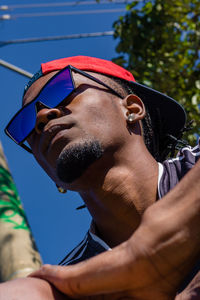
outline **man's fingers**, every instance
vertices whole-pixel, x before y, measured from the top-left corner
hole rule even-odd
[[[105,287],[103,281],[104,280],[98,280],[94,277],[92,281],[93,274],[91,276],[90,280],[91,285],[86,283],[85,290],[82,289],[82,284],[83,278],[78,276],[73,277],[71,273],[78,274],[78,268],[76,273],[72,272],[75,266],[61,266],[43,265],[40,269],[30,274],[28,277],[33,277],[42,279],[47,281],[56,287],[59,291],[63,293],[69,297],[71,297],[66,299],[75,299],[77,298],[83,300],[106,300],[133,299],[128,297],[126,292],[118,293],[104,294]],[[104,274],[104,278],[106,278],[106,274]],[[108,292],[107,288],[105,292]],[[90,295],[95,294],[92,296]],[[87,274],[86,275],[87,278]]]
[[[96,257],[84,262],[71,266],[58,266],[46,265],[42,266],[39,270],[34,272],[29,275],[31,277],[36,277],[47,280],[52,284],[60,291],[71,297],[78,298],[90,295],[95,295],[111,293],[115,292],[119,292],[126,289],[127,286],[131,280],[130,276],[127,276],[128,271],[124,272],[124,267],[122,268],[123,265],[127,265],[126,259],[128,256],[124,252],[122,248],[121,251],[117,251],[115,250],[100,254]]]
[[[60,268],[60,266],[56,266],[47,264],[45,265],[44,265],[39,269],[35,271],[28,275],[30,276],[27,277],[38,277],[40,278],[45,277],[45,279],[48,275],[49,279],[51,277],[53,278],[58,275],[58,272]]]
[[[57,289],[64,293],[68,294],[67,283],[66,269],[67,267],[58,266],[48,265],[43,265],[40,269],[30,274],[29,277],[35,277],[43,279],[48,281],[54,285]]]
[[[73,298],[78,298],[77,293],[76,291],[71,288],[71,280],[72,278],[70,270],[72,267],[61,266],[49,265],[43,265],[40,269],[30,274],[29,277],[33,277],[43,279],[47,281],[57,288],[60,292],[64,293],[64,294]]]

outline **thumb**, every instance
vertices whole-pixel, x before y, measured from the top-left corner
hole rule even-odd
[[[123,243],[111,251],[107,251],[87,260],[71,266],[61,266],[43,265],[39,270],[32,273],[28,276],[37,277],[46,280],[53,284],[59,291],[73,298],[78,298],[93,295],[99,295],[113,293],[118,293],[132,288],[132,285],[138,287],[138,285],[137,273],[135,269],[130,268],[131,259],[130,250],[127,254],[127,243]],[[136,279],[133,283],[132,275],[136,277]]]
[[[71,286],[71,282],[72,276],[70,276],[71,272],[69,272],[72,267],[63,266],[59,266],[46,264],[42,266],[39,270],[35,271],[27,276],[30,277],[34,277],[46,280],[56,287],[59,291],[65,294],[74,298],[76,298],[76,292],[72,290]]]

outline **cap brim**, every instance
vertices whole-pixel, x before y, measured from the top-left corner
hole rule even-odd
[[[139,96],[140,96],[145,105],[148,109],[150,113],[150,114],[157,108],[159,109],[160,113],[161,120],[163,127],[163,129],[166,134],[170,134],[176,137],[178,137],[180,133],[180,131],[184,128],[186,121],[186,113],[183,107],[176,101],[172,98],[168,96],[153,89],[138,83],[137,82],[129,81],[129,82],[133,88],[134,92]]]

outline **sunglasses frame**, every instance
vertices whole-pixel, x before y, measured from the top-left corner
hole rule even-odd
[[[16,144],[20,146],[24,149],[30,153],[32,153],[32,151],[28,146],[24,144],[24,142],[34,129],[34,127],[31,131],[19,144],[10,134],[7,129],[13,121],[18,114],[26,107],[32,104],[39,96],[46,86],[56,77],[62,72],[66,69],[68,69],[70,70],[70,74],[74,88],[69,94],[67,97],[69,97],[74,90],[76,89],[75,86],[75,82],[73,76],[72,71],[76,73],[80,74],[89,79],[107,88],[108,89],[115,95],[122,99],[123,97],[119,93],[109,86],[97,78],[83,71],[76,68],[71,65],[68,65],[62,69],[46,82],[46,83],[42,88],[35,98],[30,102],[23,106],[12,118],[7,125],[4,130],[7,136],[13,140]],[[53,108],[58,107],[59,105],[63,100],[62,100],[54,107],[50,107]],[[49,106],[45,104],[44,104],[47,108]],[[38,102],[36,100],[35,104]],[[96,73],[99,74],[101,73]],[[104,75],[106,74],[101,74]]]

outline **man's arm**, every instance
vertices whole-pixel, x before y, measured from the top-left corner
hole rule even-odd
[[[138,299],[173,299],[180,284],[186,274],[190,271],[196,260],[200,251],[199,242],[200,244],[200,160],[189,173],[182,179],[180,183],[161,200],[147,209],[143,216],[141,224],[138,229],[128,241],[113,249],[113,251],[109,251],[87,261],[76,265],[67,267],[53,266],[44,266],[40,270],[33,273],[32,276],[42,278],[47,280],[56,286],[62,292],[75,298],[87,295],[94,295],[120,292],[124,292],[124,295],[136,297]]]

